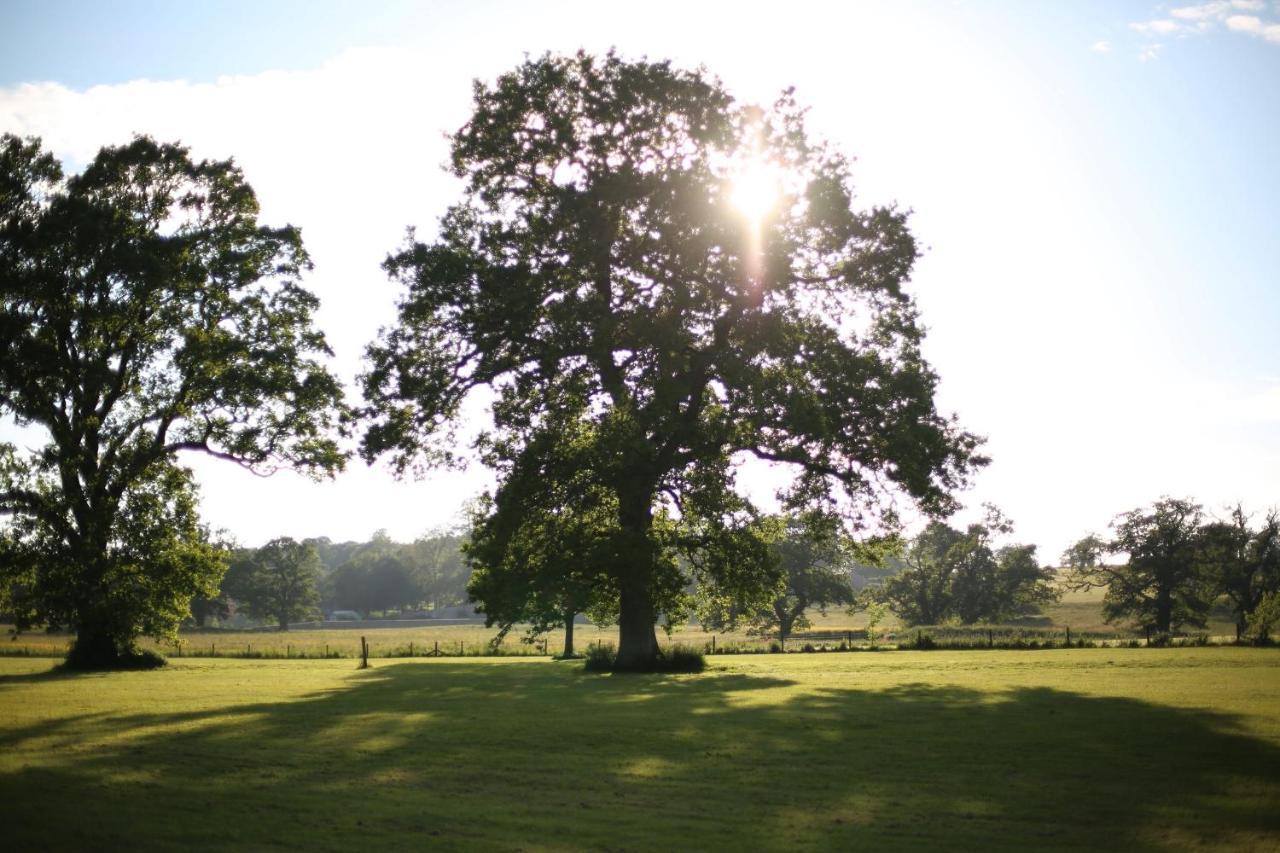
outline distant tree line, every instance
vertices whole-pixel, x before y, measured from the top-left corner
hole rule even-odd
[[[336,610],[351,610],[366,616],[395,612],[430,610],[461,605],[467,601],[466,585],[470,573],[461,551],[464,537],[456,531],[436,531],[408,543],[395,542],[382,530],[366,542],[334,542],[326,537],[296,541],[286,537],[275,539],[260,548],[230,548],[227,567],[216,596],[192,600],[191,617],[196,626],[205,626],[213,619],[225,620],[234,612],[276,624],[286,630],[289,623],[316,618]]]

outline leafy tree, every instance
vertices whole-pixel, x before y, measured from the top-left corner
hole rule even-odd
[[[918,252],[903,213],[889,207],[855,212],[847,160],[806,136],[802,114],[788,93],[769,110],[737,103],[704,72],[583,54],[530,60],[490,85],[476,84],[474,116],[452,139],[452,169],[465,183],[463,198],[444,215],[434,243],[410,242],[384,265],[407,289],[396,325],[371,346],[364,386],[368,426],[361,449],[368,459],[389,452],[397,471],[454,461],[459,413],[477,389],[491,388],[493,425],[477,442],[481,458],[500,474],[492,512],[521,518],[537,490],[503,488],[516,471],[563,471],[560,459],[577,459],[614,501],[610,559],[595,581],[618,592],[619,668],[648,668],[659,654],[654,628],[662,601],[690,584],[682,570],[705,573],[703,586],[749,582],[768,589],[774,579],[751,520],[755,510],[734,491],[734,463],[745,455],[777,463],[795,475],[788,508],[827,508],[838,499],[856,525],[886,520],[884,496],[904,492],[930,513],[952,509],[951,492],[978,463],[977,440],[934,410],[935,376],[920,354],[921,331],[914,304],[903,288]],[[678,536],[665,534],[662,519],[680,522],[701,543],[702,567],[675,557]],[[773,183],[779,192],[766,209],[735,206],[735,188]],[[756,554],[746,565],[711,553],[711,543]]]
[[[995,545],[996,535],[1011,533],[1012,527],[995,508],[989,508],[985,522],[971,525],[963,532],[934,521],[912,541],[902,557],[907,570],[892,577],[871,597],[886,602],[907,624],[937,624],[952,618],[962,623],[995,622],[1037,612],[1043,604],[1056,600],[1052,570],[1037,563],[1034,545]]]
[[[103,148],[81,174],[68,178],[38,141],[0,137],[0,353],[0,413],[41,430],[43,444],[25,455],[5,446],[0,467],[0,512],[14,517],[0,568],[5,584],[24,577],[31,592],[22,620],[74,625],[77,634],[72,663],[111,664],[129,657],[141,632],[163,636],[175,629],[193,596],[211,594],[221,569],[198,535],[191,477],[174,462],[179,451],[208,454],[263,472],[285,464],[319,475],[340,468],[344,458],[328,434],[342,403],[339,383],[317,360],[330,351],[310,321],[317,299],[296,283],[309,262],[296,229],[259,226],[254,193],[231,161],[193,161],[185,148],[140,137],[125,146]]]
[[[782,588],[767,608],[756,613],[752,620],[759,629],[775,630],[783,642],[795,631],[811,627],[807,613],[813,608],[824,614],[830,605],[853,605],[854,594],[848,573],[849,549],[840,539],[838,530],[820,520],[794,517],[778,521],[782,529],[772,548],[783,574]]]
[[[1106,588],[1103,604],[1104,617],[1111,622],[1132,618],[1141,626],[1165,634],[1186,624],[1203,627],[1213,596],[1212,585],[1204,566],[1201,533],[1202,507],[1188,500],[1163,498],[1149,508],[1140,508],[1118,515],[1112,522],[1113,537],[1107,544],[1108,553],[1128,556],[1122,564],[1080,567],[1072,571],[1071,581],[1076,588]]]
[[[1200,532],[1201,559],[1205,569],[1213,579],[1220,593],[1229,598],[1236,618],[1237,639],[1247,631],[1249,616],[1269,593],[1280,591],[1280,516],[1273,510],[1258,530],[1250,529],[1248,517],[1241,506],[1236,506],[1227,521],[1216,521],[1205,525]]]
[[[524,513],[494,511],[493,500],[483,500],[475,507],[474,524],[465,553],[473,568],[467,590],[472,600],[481,602],[487,626],[500,625],[500,638],[519,623],[527,624],[530,639],[558,626],[565,628],[564,657],[574,656],[574,622],[577,614],[590,610],[612,612],[617,593],[611,586],[608,568],[616,541],[616,498],[611,491],[594,486],[588,469],[580,469],[535,484],[518,475],[508,479],[496,500],[517,500]],[[537,488],[538,498],[520,492],[523,486]]]
[[[887,578],[880,588],[870,591],[872,599],[882,601],[908,625],[922,624],[935,625],[944,622],[952,611],[951,566],[947,559],[951,548],[961,542],[963,535],[942,522],[932,522],[908,544],[901,558],[905,568],[901,573]]]
[[[318,599],[316,585],[319,561],[315,548],[307,542],[299,543],[287,536],[272,540],[262,547],[252,551],[242,552],[233,560],[223,585],[224,591],[243,606],[247,613],[254,618],[274,620],[282,631],[288,630],[289,623],[313,617]]]
[[[1095,534],[1091,533],[1082,538],[1064,551],[1060,559],[1063,566],[1072,569],[1086,569],[1101,565],[1108,546],[1105,541]]]
[[[1246,635],[1262,646],[1269,643],[1280,624],[1280,591],[1274,591],[1265,594],[1254,609],[1249,614],[1247,620]]]

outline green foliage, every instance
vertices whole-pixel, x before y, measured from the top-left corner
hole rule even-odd
[[[490,542],[528,554],[534,537],[516,531],[527,515],[555,521],[552,480],[578,478],[566,536],[612,551],[607,562],[568,569],[589,572],[592,595],[618,602],[621,656],[637,667],[657,659],[655,620],[661,610],[682,610],[689,581],[733,599],[758,595],[776,581],[750,505],[734,489],[734,459],[747,455],[778,463],[794,474],[788,508],[845,508],[852,524],[895,520],[882,497],[903,492],[930,513],[952,508],[950,493],[979,464],[978,441],[934,408],[935,375],[923,359],[915,305],[902,289],[918,253],[903,213],[889,207],[855,212],[848,160],[807,137],[802,111],[786,93],[769,109],[736,103],[710,75],[657,63],[580,55],[531,59],[490,85],[476,84],[473,117],[453,138],[452,169],[464,184],[463,198],[444,215],[434,243],[411,242],[387,261],[385,270],[405,287],[398,323],[369,348],[363,453],[371,459],[386,452],[400,472],[456,459],[458,414],[476,389],[491,388],[493,428],[479,436],[480,457],[498,472]],[[493,576],[474,587],[486,609],[504,615],[553,590],[523,557],[484,552],[485,571],[538,579],[528,596]],[[732,204],[735,178],[754,166],[784,173],[777,205],[757,220]]]
[[[186,148],[141,137],[124,146],[103,148],[81,174],[68,178],[38,141],[0,136],[0,391],[0,413],[37,430],[37,447],[27,453],[0,446],[0,514],[13,516],[1,545],[0,583],[20,605],[23,623],[71,624],[79,634],[77,655],[90,662],[126,657],[139,633],[163,635],[172,630],[193,596],[213,594],[220,562],[197,529],[191,475],[175,462],[178,452],[200,452],[264,471],[286,464],[320,476],[341,467],[344,457],[329,434],[342,410],[340,385],[318,360],[330,353],[321,334],[310,326],[317,300],[296,282],[309,263],[296,229],[259,226],[255,195],[231,161],[192,161]]]
[[[318,595],[316,586],[319,564],[317,552],[309,543],[300,543],[282,536],[253,551],[240,552],[233,560],[223,585],[224,591],[243,606],[251,616],[274,620],[281,630],[287,630],[289,623],[314,617]]]
[[[834,605],[851,605],[855,599],[848,572],[854,547],[841,536],[839,520],[829,515],[811,514],[768,518],[761,525],[779,576],[775,589],[761,602],[736,602],[730,607],[703,608],[700,620],[708,630],[732,629],[740,613],[751,626],[754,633],[776,632],[783,641],[795,631],[804,630],[811,626],[807,613],[815,611],[825,616],[827,607]]]
[[[1258,644],[1266,644],[1272,641],[1274,635],[1280,627],[1280,591],[1265,594],[1257,605],[1248,616],[1246,636]]]
[[[410,567],[402,560],[392,554],[373,555],[365,554],[345,563],[330,575],[327,581],[331,599],[337,608],[356,610],[366,615],[371,612],[416,605],[423,599],[423,592],[415,582]]]
[[[889,608],[885,603],[874,600],[869,600],[864,607],[867,618],[865,633],[867,639],[874,646],[879,638],[879,627],[887,615]]]
[[[1242,634],[1247,631],[1250,616],[1261,604],[1266,596],[1280,591],[1280,516],[1273,509],[1257,530],[1252,529],[1242,507],[1236,506],[1227,521],[1215,521],[1204,525],[1200,531],[1199,560],[1210,581],[1230,602],[1236,618],[1237,631]]]
[[[1037,612],[1043,605],[1057,600],[1058,594],[1052,584],[1052,569],[1038,565],[1033,545],[995,545],[996,536],[1010,533],[1011,525],[991,507],[984,523],[970,525],[964,533],[939,522],[932,522],[909,543],[902,556],[906,570],[886,579],[882,587],[869,593],[868,600],[884,602],[907,624],[936,625],[952,619],[963,624],[998,621]]]
[[[648,672],[683,673],[699,673],[705,670],[705,657],[702,651],[692,646],[679,644],[671,646],[661,652],[656,661],[642,667],[631,667],[619,658],[616,647],[611,644],[599,643],[589,646],[584,658],[583,670],[587,672],[625,672],[635,670]]]
[[[1095,534],[1088,534],[1075,543],[1064,551],[1060,558],[1062,566],[1072,569],[1087,569],[1100,565],[1107,550],[1107,543]]]
[[[583,658],[584,662],[583,667],[586,672],[608,672],[613,670],[617,655],[616,648],[613,644],[596,643],[589,646]]]
[[[1102,608],[1108,622],[1131,620],[1162,635],[1188,624],[1203,628],[1214,594],[1212,576],[1206,569],[1201,506],[1188,500],[1163,498],[1151,506],[1120,514],[1112,521],[1113,538],[1105,545],[1108,553],[1126,555],[1125,563],[1076,567],[1070,579],[1075,588],[1107,587]]]

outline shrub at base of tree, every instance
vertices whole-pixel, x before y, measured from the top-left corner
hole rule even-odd
[[[77,671],[100,670],[147,670],[160,668],[166,666],[168,662],[165,657],[153,651],[134,648],[122,651],[111,649],[109,654],[95,654],[95,647],[77,643],[72,648],[62,666],[65,670]]]
[[[641,668],[619,667],[617,649],[612,644],[597,644],[589,647],[585,656],[584,672],[611,672],[615,673],[630,672],[661,673],[699,673],[704,671],[706,664],[704,654],[696,648],[685,645],[676,645],[660,652],[659,656],[655,662]]]

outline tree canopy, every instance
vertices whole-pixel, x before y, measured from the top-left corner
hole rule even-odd
[[[1210,606],[1216,594],[1211,576],[1206,568],[1201,527],[1204,521],[1202,506],[1189,500],[1165,497],[1148,507],[1138,508],[1116,516],[1111,525],[1113,536],[1105,545],[1109,553],[1126,557],[1125,562],[1076,567],[1071,575],[1073,584],[1080,588],[1105,587],[1103,612],[1108,621],[1133,620],[1143,627],[1165,634],[1184,625],[1203,626]]]
[[[288,537],[279,537],[256,549],[239,552],[232,561],[223,588],[227,594],[241,604],[250,616],[274,620],[281,630],[288,630],[290,622],[314,618],[319,597],[317,588],[319,559],[315,548],[310,543],[296,541]]]
[[[1268,594],[1280,592],[1280,515],[1274,510],[1268,513],[1257,529],[1252,528],[1243,507],[1238,505],[1231,512],[1227,520],[1209,522],[1200,531],[1201,558],[1218,591],[1229,600],[1236,619],[1237,638],[1248,631],[1249,616],[1261,605]]]
[[[792,517],[773,520],[779,529],[770,547],[778,561],[783,580],[780,588],[770,602],[750,617],[757,630],[775,630],[782,642],[795,631],[811,627],[808,612],[812,609],[824,614],[830,605],[853,605],[855,598],[849,572],[854,550],[840,536],[838,527],[832,524],[830,518]],[[864,559],[873,555],[866,552],[861,554]]]
[[[28,453],[0,447],[0,512],[14,519],[4,535],[0,582],[24,586],[20,621],[73,625],[78,634],[73,661],[109,663],[128,655],[138,634],[172,632],[193,594],[212,595],[222,568],[198,535],[191,475],[176,463],[180,452],[195,452],[229,460],[264,474],[283,464],[320,476],[340,468],[345,458],[330,435],[342,415],[341,387],[322,362],[330,350],[311,320],[318,301],[298,281],[310,264],[297,229],[260,226],[255,195],[232,161],[193,160],[186,148],[141,137],[124,146],[103,148],[81,174],[68,177],[38,140],[0,137],[0,352],[0,414],[37,429],[40,445]]]
[[[567,467],[583,468],[612,507],[597,581],[618,591],[619,667],[647,667],[659,652],[653,627],[664,591],[687,587],[690,571],[708,588],[757,576],[771,585],[766,548],[738,547],[758,555],[746,563],[715,556],[754,539],[755,508],[735,489],[736,464],[747,456],[774,463],[793,473],[788,508],[840,508],[853,528],[893,520],[894,500],[905,495],[929,513],[953,509],[952,492],[979,463],[978,439],[935,410],[936,377],[922,357],[916,307],[904,288],[918,253],[903,212],[889,207],[856,210],[848,160],[806,134],[802,111],[788,92],[769,108],[737,103],[707,72],[581,54],[530,59],[492,84],[476,83],[473,117],[452,138],[452,168],[465,187],[429,244],[410,239],[384,266],[405,288],[397,323],[369,347],[363,451],[369,459],[388,453],[397,471],[455,461],[461,408],[480,389],[488,389],[493,423],[476,442],[480,458],[500,475],[490,511],[517,519],[530,507],[547,507]],[[702,554],[702,562],[675,558],[682,542]]]

